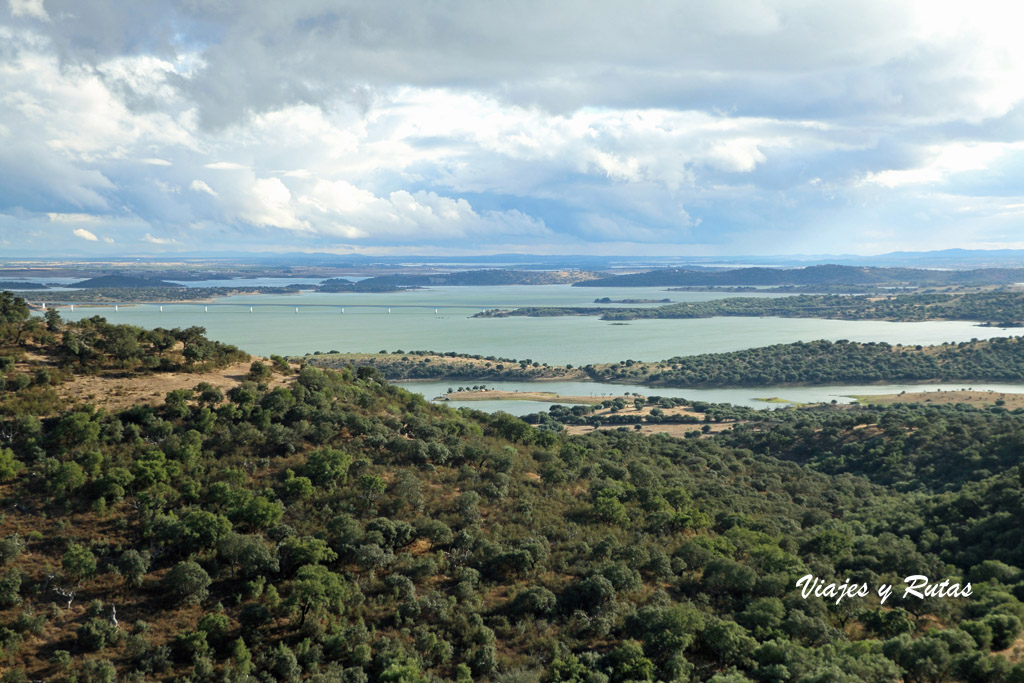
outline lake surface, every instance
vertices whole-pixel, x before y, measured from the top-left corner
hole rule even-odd
[[[657,361],[680,355],[729,351],[780,343],[821,339],[914,344],[931,344],[1007,335],[1015,332],[961,321],[938,321],[905,323],[769,318],[646,319],[616,325],[591,316],[472,318],[473,314],[489,308],[524,306],[587,306],[596,298],[669,298],[673,301],[701,301],[740,295],[696,292],[667,292],[658,288],[575,288],[565,285],[544,286],[442,287],[392,293],[366,294],[300,292],[293,295],[263,295],[224,297],[211,304],[172,304],[150,305],[99,307],[77,304],[73,313],[64,307],[60,314],[71,320],[100,314],[112,322],[138,325],[146,328],[203,326],[211,338],[233,344],[255,354],[301,355],[317,351],[374,352],[385,349],[450,351],[573,365],[631,360]]]
[[[808,319],[726,317],[682,320],[652,319],[613,324],[591,316],[471,318],[484,309],[526,306],[593,306],[594,298],[702,301],[738,296],[786,296],[777,294],[668,292],[661,288],[576,288],[566,285],[543,286],[439,287],[391,293],[318,293],[306,291],[291,295],[261,295],[226,297],[207,304],[134,305],[113,307],[76,304],[74,312],[62,307],[61,315],[73,320],[100,314],[111,321],[148,328],[204,326],[209,336],[258,355],[301,355],[318,351],[362,352],[432,350],[531,360],[556,365],[613,362],[627,359],[655,361],[678,356],[729,351],[775,344],[821,339],[930,345],[1017,334],[1019,330],[980,327],[972,322],[944,321],[902,323]],[[770,409],[784,404],[758,402],[756,398],[776,397],[803,403],[852,400],[849,395],[962,388],[956,384],[720,389],[673,389],[580,382],[494,382],[491,388],[551,391],[565,395],[619,395],[627,391],[650,395],[674,396]],[[519,415],[546,409],[552,404],[517,401],[449,402],[482,410],[504,410]],[[433,398],[459,382],[404,382],[405,387]],[[972,388],[1024,393],[1024,385],[975,384]]]
[[[680,398],[711,403],[727,403],[759,409],[777,409],[790,405],[785,403],[771,403],[757,399],[777,398],[796,403],[853,403],[856,395],[875,395],[968,389],[1006,393],[1024,393],[1024,384],[968,383],[839,385],[786,387],[696,388],[672,388],[579,381],[523,382],[485,381],[487,389],[528,392],[545,391],[567,396],[620,396],[627,393],[654,396]],[[465,407],[491,412],[501,410],[517,416],[546,410],[557,403],[516,400],[470,401],[453,401],[439,402],[454,408]],[[465,386],[467,381],[409,381],[396,384],[410,391],[418,393],[431,400],[445,393],[449,387]]]

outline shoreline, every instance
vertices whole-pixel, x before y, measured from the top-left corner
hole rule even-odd
[[[493,400],[514,400],[574,404],[598,405],[606,401],[621,399],[629,401],[635,397],[619,396],[590,397],[584,396],[565,396],[552,392],[531,392],[509,391],[489,389],[484,390],[453,392],[443,394],[431,400],[441,402],[467,402]]]

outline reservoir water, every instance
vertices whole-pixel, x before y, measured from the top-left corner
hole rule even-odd
[[[673,301],[700,301],[730,296],[717,293],[666,292],[655,288],[577,288],[559,286],[443,287],[384,294],[336,294],[305,292],[292,295],[261,295],[226,297],[209,304],[162,304],[122,306],[118,309],[77,304],[73,313],[64,307],[60,314],[71,320],[100,314],[110,321],[149,328],[204,326],[209,336],[256,354],[301,355],[318,351],[373,352],[385,349],[449,351],[575,365],[631,359],[653,361],[675,356],[736,350],[773,344],[820,339],[929,344],[1009,335],[1014,332],[996,328],[982,328],[969,321],[940,321],[901,323],[810,319],[725,317],[681,320],[650,319],[618,324],[602,321],[597,316],[472,318],[474,314],[488,308],[526,306],[590,306],[595,298],[669,298]]]
[[[855,401],[854,396],[897,394],[901,392],[948,391],[963,389],[1001,393],[1024,393],[1024,384],[1004,384],[980,382],[965,383],[837,385],[780,387],[680,388],[650,387],[635,385],[572,381],[530,382],[488,381],[483,383],[491,390],[531,392],[553,392],[563,396],[620,396],[626,393],[677,398],[714,403],[727,403],[759,409],[775,409],[797,403],[851,403]],[[491,412],[501,410],[516,415],[543,412],[556,403],[524,400],[459,401],[454,400],[443,403],[454,408],[464,407]],[[466,386],[466,381],[410,381],[397,383],[403,388],[418,393],[431,400],[445,393],[449,387]],[[767,398],[781,399],[789,403],[767,402]]]
[[[259,295],[226,297],[204,304],[153,304],[112,307],[77,304],[74,311],[62,307],[61,316],[74,320],[100,314],[112,322],[136,325],[146,328],[203,326],[211,338],[235,345],[254,354],[302,355],[319,351],[358,352],[432,350],[531,360],[553,365],[601,363],[629,359],[651,361],[696,354],[729,351],[781,343],[821,339],[929,345],[1017,334],[1020,330],[982,327],[967,321],[893,322],[779,318],[725,317],[681,320],[651,319],[614,324],[594,316],[479,318],[470,317],[484,309],[526,306],[594,306],[594,298],[629,299],[669,299],[674,302],[718,299],[730,296],[781,296],[769,294],[688,292],[668,292],[659,288],[574,288],[567,285],[544,286],[440,287],[391,293],[318,293],[306,291],[290,295]],[[559,382],[525,387],[565,394],[620,393],[625,391],[689,397],[699,400],[766,406],[753,398],[776,396],[799,402],[840,399],[847,394],[900,392],[906,387],[824,387],[676,390],[583,383],[583,387],[559,387]],[[535,412],[539,406],[509,400],[496,407],[481,403],[466,404],[481,409],[504,409],[516,412]],[[409,387],[433,397],[452,383],[444,382]],[[26,295],[34,301],[47,295]]]

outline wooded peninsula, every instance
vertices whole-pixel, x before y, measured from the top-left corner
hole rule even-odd
[[[707,387],[962,381],[1018,382],[1024,379],[1024,337],[1002,337],[985,340],[926,346],[912,346],[823,340],[782,344],[730,352],[675,357],[657,362],[627,360],[605,364],[553,366],[535,361],[424,351],[365,354],[316,354],[295,359],[321,367],[334,368],[371,366],[389,380],[585,380],[670,387]]]
[[[525,307],[510,309],[491,309],[478,313],[473,317],[501,317],[518,316],[541,317],[575,315],[598,316],[603,320],[620,321],[643,319],[682,319],[733,316],[747,317],[758,316],[911,322],[931,320],[969,320],[996,327],[1024,327],[1024,292],[986,291],[965,293],[906,294],[882,296],[872,295],[815,295],[803,294],[790,296],[734,297],[705,301],[677,303],[655,307],[621,308],[583,307]]]

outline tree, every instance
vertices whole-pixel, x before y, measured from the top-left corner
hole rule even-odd
[[[8,448],[0,448],[0,482],[7,482],[12,480],[20,474],[24,469],[24,463],[17,459],[13,451]]]
[[[415,661],[405,656],[398,656],[386,664],[378,679],[382,683],[428,683],[429,679],[424,675]]]
[[[252,579],[261,576],[270,576],[277,573],[279,569],[279,563],[274,549],[259,534],[249,535],[229,533],[218,543],[218,553],[226,561],[237,568],[243,578]]]
[[[19,323],[28,319],[30,315],[30,311],[28,305],[24,299],[16,296],[11,291],[0,291],[0,323]]]
[[[280,546],[280,550],[286,571],[294,571],[305,565],[329,563],[338,559],[337,553],[330,548],[326,541],[313,537],[306,536],[302,537],[291,537],[284,540]]]
[[[359,479],[359,490],[363,493],[364,503],[367,506],[375,500],[386,491],[386,484],[381,476],[371,474],[362,474]]]
[[[79,585],[85,580],[94,576],[97,569],[97,559],[89,549],[79,544],[72,544],[64,554],[62,558],[62,566],[65,574],[74,584]]]
[[[714,620],[702,633],[703,640],[717,656],[720,664],[745,665],[750,663],[750,657],[757,646],[757,641],[750,637],[744,628],[735,622],[722,620]]]
[[[351,590],[342,577],[332,572],[322,565],[307,565],[300,568],[290,586],[289,602],[299,610],[300,615],[299,626],[303,624],[308,613],[312,610],[327,609],[340,614],[346,599],[351,595]]]
[[[336,486],[346,483],[349,469],[352,463],[352,456],[340,450],[329,448],[325,448],[313,452],[308,456],[304,471],[305,475],[317,485],[331,490]]]
[[[624,641],[618,648],[608,653],[608,660],[613,672],[613,681],[619,682],[634,681],[649,681],[654,680],[654,672],[655,668],[653,662],[645,656],[642,646],[635,640]]]
[[[184,605],[195,605],[201,603],[208,595],[208,588],[211,582],[209,575],[199,564],[189,561],[184,561],[175,565],[163,579],[162,585],[167,594],[173,599]]]
[[[1010,647],[1016,638],[1022,631],[1022,624],[1020,619],[1016,616],[1005,614],[990,614],[981,621],[990,628],[992,633],[992,650],[1002,650]]]
[[[704,629],[705,624],[703,616],[696,608],[686,602],[668,607],[650,607],[640,610],[627,620],[626,626],[629,633],[642,639],[649,652],[657,653],[659,660],[665,660],[677,654],[681,654],[693,641],[698,633]]]
[[[122,554],[118,565],[119,569],[127,584],[136,588],[142,585],[142,580],[149,567],[149,558],[148,553],[141,553],[134,549],[129,549]]]
[[[260,361],[253,361],[250,366],[250,369],[245,378],[248,380],[260,383],[269,381],[273,375],[273,370]]]
[[[231,522],[221,515],[208,512],[204,510],[192,510],[175,526],[174,531],[179,546],[187,553],[193,553],[215,547],[218,541],[232,530]]]
[[[947,679],[953,663],[947,643],[937,638],[925,638],[911,639],[907,633],[885,642],[883,646],[883,653],[903,668],[906,674],[904,679],[911,683],[938,683]]]
[[[47,484],[52,494],[57,498],[65,498],[83,486],[87,480],[86,476],[81,466],[77,463],[73,461],[65,462],[59,464],[48,481]]]
[[[558,645],[558,649],[552,661],[542,679],[542,683],[586,683],[589,670],[575,654]]]

